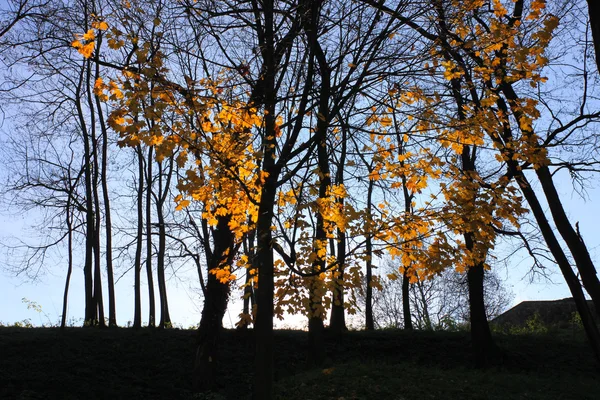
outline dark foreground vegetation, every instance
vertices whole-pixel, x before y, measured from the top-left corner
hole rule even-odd
[[[505,350],[504,365],[482,370],[472,368],[468,333],[387,331],[347,332],[339,341],[327,336],[327,359],[325,368],[309,369],[306,363],[307,333],[298,331],[277,331],[275,337],[276,358],[275,399],[407,399],[597,399],[600,392],[600,375],[587,343],[576,335],[559,337],[552,335],[499,335],[497,342]],[[225,331],[222,337],[222,348],[217,391],[193,395],[191,386],[196,332],[191,330],[117,329],[108,330],[69,328],[62,332],[56,328],[40,328],[30,329],[1,327],[0,332],[0,399],[243,399],[250,398],[254,355],[253,331]]]

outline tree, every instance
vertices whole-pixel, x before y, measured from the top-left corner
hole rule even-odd
[[[92,77],[95,73],[93,60],[81,61],[78,56],[73,60],[70,39],[75,32],[80,32],[87,25],[93,24],[88,14],[90,4],[60,6],[47,3],[30,2],[19,2],[17,14],[23,16],[3,37],[3,60],[9,68],[8,73],[3,82],[5,103],[13,111],[19,106],[30,111],[30,120],[23,118],[26,113],[15,113],[11,122],[16,126],[26,127],[36,118],[46,118],[48,132],[44,131],[44,140],[52,147],[66,146],[73,153],[67,163],[73,166],[73,173],[61,174],[77,184],[78,189],[69,190],[71,199],[64,204],[78,211],[68,213],[71,220],[81,218],[77,214],[82,213],[84,225],[74,224],[77,230],[85,226],[83,233],[86,243],[85,283],[86,293],[87,324],[104,324],[103,314],[100,260],[100,230],[101,212],[99,208],[100,150],[96,136],[97,112],[101,112],[94,101]],[[40,165],[40,177],[51,172],[54,167],[42,161]],[[76,15],[84,16],[78,21],[73,20]],[[62,160],[55,166],[66,165]],[[75,160],[82,165],[77,167]],[[47,134],[54,131],[55,136]]]
[[[451,269],[447,269],[425,280],[419,280],[410,286],[410,311],[416,329],[425,330],[451,330],[461,326],[468,326],[470,317],[468,286],[466,276]],[[374,304],[376,327],[381,328],[400,328],[404,326],[403,281],[397,277],[397,268],[392,260],[386,260],[382,265],[391,278],[381,277],[381,284],[382,290],[376,292]],[[484,292],[486,315],[488,321],[504,312],[511,304],[513,295],[499,276],[494,271],[486,271],[484,277]]]

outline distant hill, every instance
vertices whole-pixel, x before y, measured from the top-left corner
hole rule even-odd
[[[490,323],[499,327],[520,327],[525,326],[527,321],[537,317],[547,328],[569,329],[573,327],[574,323],[574,316],[577,312],[576,306],[573,298],[567,298],[558,300],[524,301],[502,314],[493,319]],[[588,299],[588,304],[594,316],[596,316],[593,302]],[[597,316],[595,321],[599,322]]]

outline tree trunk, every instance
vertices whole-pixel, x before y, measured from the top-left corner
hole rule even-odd
[[[275,164],[276,150],[276,90],[275,80],[277,65],[274,44],[275,40],[274,23],[274,7],[273,0],[264,0],[262,10],[264,25],[262,36],[263,43],[261,50],[264,66],[264,71],[261,86],[264,97],[264,106],[265,112],[264,123],[265,127],[262,140],[263,157],[262,162],[262,171],[267,173],[261,192],[256,230],[257,240],[256,265],[258,272],[258,287],[256,291],[257,311],[255,326],[256,349],[255,356],[255,377],[252,396],[252,400],[271,400],[273,396],[273,340],[274,290],[274,261],[272,245],[273,240],[271,226],[274,214],[273,207],[276,202],[277,182],[282,167]]]
[[[253,400],[272,400],[273,362],[273,351],[274,275],[271,222],[273,217],[273,203],[275,205],[277,172],[271,169],[271,173],[263,185],[259,210],[259,217],[257,225],[257,244],[256,265],[258,272],[258,286],[256,290],[257,310],[255,325],[256,350],[255,355],[255,379],[253,389]]]
[[[84,326],[92,326],[96,324],[97,320],[97,311],[93,293],[93,242],[94,222],[93,211],[92,188],[91,154],[87,124],[84,116],[82,104],[82,86],[85,81],[85,75],[90,61],[84,60],[75,94],[77,111],[84,149],[84,168],[83,168],[85,195],[85,243],[84,278],[85,305],[84,322]]]
[[[96,79],[92,77],[92,66],[91,61],[88,61],[86,76],[87,94],[87,98],[90,121],[90,143],[91,193],[93,202],[92,215],[94,221],[92,235],[92,241],[94,265],[94,291],[93,296],[98,318],[97,320],[99,327],[105,327],[102,286],[101,267],[101,243],[100,239],[101,227],[101,219],[98,188],[99,184],[99,164],[98,160],[99,156],[98,145],[98,141],[96,133],[96,121],[95,104],[93,100],[93,93],[92,88]]]
[[[509,162],[509,165],[535,218],[546,243],[558,265],[572,294],[589,342],[595,355],[596,359],[600,362],[600,333],[591,313],[580,283],[569,262],[548,221],[541,205],[535,193],[524,174],[516,168],[516,162]]]
[[[480,261],[468,267],[467,276],[469,293],[470,325],[473,353],[476,366],[481,368],[486,367],[496,362],[499,353],[491,334],[485,310],[485,303],[483,286],[484,266],[484,261]],[[463,144],[462,159],[462,169],[467,175],[476,170],[475,165],[475,148],[472,153],[469,146]],[[472,230],[463,233],[466,248],[469,252],[473,253],[475,246]],[[477,199],[473,198],[473,202]],[[463,103],[458,102],[459,105]]]
[[[160,304],[161,318],[160,316],[159,328],[171,327],[171,322],[169,313],[167,291],[166,287],[165,272],[166,240],[166,230],[164,216],[164,206],[169,190],[170,180],[173,170],[173,156],[169,160],[169,165],[167,178],[167,182],[163,185],[163,164],[158,162],[158,197],[156,200],[156,207],[158,223],[159,239],[157,257],[157,277],[159,289]]]
[[[221,283],[212,271],[220,268],[223,263],[230,264],[233,259],[234,235],[229,227],[229,217],[219,217],[214,234],[214,250],[206,253],[209,257],[208,274],[204,304],[198,334],[198,346],[196,354],[194,370],[194,389],[199,392],[213,389],[217,383],[218,351],[220,345],[219,341],[223,318],[226,310],[230,292],[229,283]]]
[[[337,275],[334,279],[333,295],[332,300],[332,307],[330,321],[330,328],[333,334],[339,336],[346,330],[345,317],[345,306],[344,283],[344,276],[346,253],[346,242],[345,233],[338,229],[337,232]]]
[[[109,304],[109,327],[116,327],[116,307],[112,253],[112,224],[110,202],[107,175],[108,132],[103,114],[100,98],[96,95],[94,95],[95,104],[101,131],[102,148],[101,153],[101,166],[100,177],[102,189],[104,207],[105,229],[105,236],[106,240],[105,251]],[[100,52],[97,50],[95,58],[95,81],[100,77],[100,67],[99,62]],[[102,34],[98,38],[98,48],[100,48],[102,43]],[[96,159],[98,158],[98,154],[96,154]]]
[[[595,267],[583,239],[570,223],[554,184],[552,176],[547,166],[542,166],[535,171],[541,184],[556,226],[561,236],[567,245],[574,259],[582,281],[585,288],[592,299],[596,308],[596,312],[600,317],[600,284]]]
[[[316,54],[321,74],[321,85],[319,96],[318,118],[315,129],[315,137],[317,144],[317,160],[319,172],[319,199],[326,201],[331,184],[330,168],[327,147],[327,132],[329,125],[330,72],[324,55],[317,40],[316,29],[316,20],[318,13],[317,3],[313,1],[310,14],[307,19],[311,23],[305,23],[305,31],[312,49]],[[317,255],[312,265],[312,271],[313,276],[309,278],[309,322],[308,327],[309,349],[309,363],[314,366],[320,366],[324,363],[325,347],[323,334],[324,330],[324,316],[322,301],[322,282],[319,274],[326,270],[326,254],[319,256],[320,251],[327,249],[327,234],[322,210],[317,209],[313,251]]]
[[[146,170],[147,173],[146,178],[146,268],[149,300],[149,314],[148,327],[155,327],[156,321],[155,299],[153,278],[152,263],[152,217],[151,213],[152,205],[152,195],[153,177],[152,173],[153,155],[153,148],[149,146],[148,150]]]
[[[254,297],[254,290],[253,288],[252,277],[250,273],[251,268],[247,268],[245,272],[245,282],[243,300],[243,307],[242,312],[244,316],[248,316],[252,314],[251,307],[255,304]],[[245,254],[250,262],[251,263],[255,256],[254,242],[255,240],[255,232],[251,231],[247,236],[244,243],[244,250]],[[238,327],[240,329],[247,329],[249,324],[245,318]]]
[[[372,225],[371,211],[372,203],[372,195],[374,183],[373,179],[369,179],[369,183],[367,197],[367,223],[366,244],[365,248],[366,254],[365,253],[366,261],[366,294],[365,317],[365,330],[374,330],[374,321],[372,303],[372,290],[373,292],[372,283],[372,233],[371,235]]]
[[[467,276],[468,281],[471,335],[475,364],[479,367],[485,367],[491,364],[497,357],[499,353],[492,337],[485,311],[485,306],[483,286],[484,260],[480,260],[468,267]],[[461,155],[461,169],[466,179],[472,182],[473,174],[477,172],[476,163],[476,146],[463,145]],[[465,101],[461,93],[460,80],[456,78],[451,80],[452,93],[457,106],[459,121],[465,121]],[[473,231],[463,231],[466,249],[472,253],[475,247]],[[477,193],[473,193],[472,202],[475,204]],[[441,20],[444,30],[446,30],[443,14]],[[473,100],[477,101],[476,94],[472,94]],[[441,13],[441,2],[439,8]],[[447,58],[451,57],[446,53]]]
[[[409,272],[411,272],[411,265],[404,267],[402,279],[402,292],[403,308],[404,330],[413,330],[412,318],[410,308],[410,289],[409,291],[410,281]],[[412,203],[414,195],[409,192],[407,185],[407,177],[403,172],[401,179],[402,183],[404,206],[404,211],[406,215],[410,215],[413,210]],[[405,150],[404,141],[399,132],[397,133],[398,151],[400,156],[404,156]],[[404,168],[405,164],[402,160],[399,167]]]
[[[60,328],[63,329],[66,327],[66,322],[68,299],[68,294],[73,264],[73,234],[71,214],[71,197],[72,193],[69,192],[67,201],[66,214],[66,222],[68,233],[68,268],[65,283],[63,299],[63,305],[62,310],[61,323]],[[71,183],[70,176],[67,184]]]
[[[597,70],[600,74],[600,0],[587,0],[588,6],[589,17],[593,40]]]
[[[134,313],[133,328],[137,329],[141,328],[142,315],[141,304],[141,270],[142,266],[141,261],[141,257],[143,241],[143,204],[144,182],[144,168],[142,148],[139,144],[136,148],[136,152],[138,161],[138,183],[136,205],[137,203],[137,224],[136,245],[134,265]]]
[[[483,283],[484,279],[484,270],[483,263],[468,267],[467,276],[469,295],[470,321],[471,327],[471,338],[475,363],[477,367],[484,368],[497,362],[498,350],[492,337],[487,318],[485,307]],[[465,241],[468,249],[473,247],[472,234],[465,234]]]
[[[338,228],[337,233],[337,276],[334,277],[334,281],[332,301],[332,306],[330,322],[330,328],[334,335],[339,336],[346,330],[345,317],[344,275],[346,260],[346,239],[345,232]],[[336,173],[336,185],[344,185],[344,176],[347,148],[347,130],[345,126],[342,126],[341,151]],[[340,208],[344,209],[344,198],[338,200]]]
[[[503,139],[496,137],[492,137],[498,149],[506,156],[509,172],[513,175],[521,190],[534,216],[546,243],[560,269],[573,296],[589,342],[598,361],[600,361],[600,333],[588,305],[579,280],[573,270],[569,261],[548,220],[536,194],[522,170],[514,159],[514,149],[504,146],[503,140],[509,143],[512,139],[512,132],[507,124],[503,133]],[[500,97],[497,101],[498,108],[508,116],[508,107]],[[511,86],[506,87],[507,98],[512,99],[517,97]]]
[[[417,286],[422,303],[422,309],[421,313],[422,315],[422,319],[425,329],[429,330],[433,330],[433,328],[429,311],[429,307],[428,302],[424,288],[423,282],[417,281]]]
[[[600,280],[598,279],[597,272],[589,254],[587,247],[578,232],[574,229],[567,216],[553,181],[552,174],[547,166],[540,166],[534,170],[540,182],[555,224],[561,236],[567,245],[576,264],[586,290],[592,299],[596,308],[596,312],[600,317]],[[519,99],[511,84],[503,84],[501,87],[503,93],[509,101],[509,104],[518,103]],[[500,108],[506,111],[508,106],[499,98],[498,103]],[[520,119],[522,112],[519,108],[513,110],[516,118]],[[529,131],[523,131],[524,136],[530,136],[534,133]],[[503,150],[512,156],[514,151],[505,149]],[[540,147],[536,140],[535,146]],[[516,170],[516,166],[513,166],[513,170]],[[512,135],[508,134],[512,140]]]
[[[403,281],[402,282],[402,296],[403,308],[404,330],[413,330],[412,317],[410,307],[410,280],[407,274],[407,271],[405,271],[402,277]]]

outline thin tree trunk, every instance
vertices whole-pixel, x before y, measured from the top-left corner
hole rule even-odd
[[[137,205],[137,233],[134,267],[134,315],[133,328],[137,329],[141,328],[142,317],[141,302],[141,270],[142,266],[141,261],[141,257],[143,241],[143,204],[144,182],[144,170],[143,155],[141,145],[137,145],[136,150],[138,165],[138,172]]]
[[[372,222],[371,212],[372,202],[372,195],[374,183],[373,179],[369,179],[367,198],[367,222],[366,245],[365,249],[366,253],[366,295],[365,318],[365,330],[374,330],[374,321],[372,303],[372,255]]]
[[[600,316],[600,281],[598,278],[596,269],[583,239],[570,223],[554,184],[552,176],[547,166],[543,166],[535,170],[545,195],[556,226],[561,236],[567,245],[574,259],[581,277],[584,286],[593,301],[598,315]]]
[[[317,39],[317,21],[319,14],[319,2],[312,1],[310,11],[305,19],[304,28],[311,49],[314,53],[319,65],[319,70],[321,74],[321,85],[319,96],[318,116],[314,134],[317,142],[317,160],[319,171],[319,199],[325,201],[328,196],[328,191],[331,186],[331,180],[329,158],[327,148],[327,132],[330,121],[329,109],[330,89],[330,70],[325,56]],[[326,265],[326,255],[319,256],[320,251],[327,249],[327,235],[324,218],[321,210],[317,210],[313,251],[318,254],[312,265],[312,272],[313,276],[309,278],[311,284],[309,288],[309,321],[308,326],[309,350],[309,362],[316,367],[323,364],[325,355],[324,332],[324,316],[322,301],[322,282],[318,274],[325,271]]]
[[[515,162],[509,162],[509,165],[534,216],[547,245],[559,267],[575,301],[577,310],[581,318],[588,340],[596,358],[600,363],[600,333],[590,310],[581,285],[549,223],[537,196],[522,171],[518,170]]]
[[[536,194],[522,170],[513,158],[514,154],[514,150],[505,146],[504,142],[511,142],[513,136],[509,125],[505,124],[502,134],[502,138],[495,136],[492,137],[497,147],[507,158],[507,164],[509,168],[509,172],[513,175],[521,190],[534,216],[546,243],[559,267],[574,299],[591,347],[598,361],[600,361],[600,333],[590,310],[582,288],[578,278],[574,272],[569,261],[548,220]],[[497,101],[498,109],[508,115],[508,108],[505,102],[500,98]],[[514,98],[516,94],[508,92]]]
[[[332,306],[330,321],[330,328],[333,333],[338,336],[347,329],[345,321],[345,304],[344,283],[344,279],[346,252],[346,242],[345,233],[339,229],[337,231],[337,275],[334,279]],[[343,204],[343,200],[341,200],[341,204]]]
[[[248,322],[245,318],[252,313],[251,307],[254,305],[254,292],[251,273],[250,275],[251,268],[247,268],[246,271],[245,284],[244,288],[243,305],[242,313],[244,314],[244,319],[238,327],[240,329],[247,329],[248,325]],[[250,231],[244,241],[244,252],[251,264],[251,266],[255,256],[255,231]]]
[[[407,271],[405,271],[402,277],[403,281],[402,282],[402,296],[403,310],[404,330],[413,330],[413,326],[410,305],[410,280],[408,276]]]
[[[114,281],[112,253],[112,224],[107,171],[108,159],[108,133],[105,121],[103,115],[102,106],[99,98],[96,94],[94,97],[101,130],[102,149],[101,164],[101,173],[100,177],[101,181],[104,207],[105,227],[105,239],[106,237],[105,253],[109,302],[109,327],[116,327],[116,305]],[[96,54],[96,79],[100,78],[99,59],[99,50]],[[101,45],[102,36],[99,36],[98,49]]]
[[[346,259],[346,238],[344,230],[337,228],[337,276],[334,277],[334,281],[332,301],[332,307],[330,321],[330,328],[333,333],[338,336],[347,329],[345,321],[345,305],[344,278]],[[346,160],[347,146],[347,130],[345,126],[342,126],[341,150],[340,157],[336,173],[336,185],[344,185],[344,173]],[[337,200],[340,207],[344,209],[344,197]]]
[[[94,326],[97,320],[97,312],[93,294],[93,242],[92,237],[94,230],[93,207],[91,184],[91,161],[89,140],[89,136],[87,130],[87,124],[84,117],[81,101],[83,96],[82,91],[82,86],[85,81],[85,77],[88,61],[84,59],[75,95],[77,112],[84,148],[84,165],[83,169],[85,194],[85,246],[84,275],[85,308],[84,319],[84,326]]]
[[[68,268],[65,283],[63,299],[63,305],[62,310],[61,323],[60,328],[63,329],[66,327],[66,322],[68,299],[68,294],[73,264],[73,248],[72,244],[73,242],[71,212],[71,192],[69,192],[68,197],[66,211],[66,222],[68,233]],[[71,184],[70,175],[67,183],[70,185]]]
[[[105,252],[106,262],[106,273],[108,281],[108,327],[117,327],[116,305],[115,296],[115,283],[113,274],[112,253],[112,223],[110,211],[110,199],[108,193],[108,176],[107,172],[108,160],[108,132],[102,109],[102,105],[98,96],[94,95],[95,104],[98,115],[98,121],[100,124],[100,128],[102,144],[102,153],[100,177],[102,188],[102,199],[104,203],[104,217],[106,240]],[[96,81],[100,76],[100,66],[99,59],[101,54],[97,50],[95,60],[96,67],[95,76]],[[98,38],[98,49],[102,44],[102,34]],[[96,151],[96,159],[97,161],[98,155]],[[100,229],[98,223],[98,232]],[[96,160],[96,167],[98,163]]]
[[[590,25],[592,32],[593,41],[595,52],[595,58],[596,62],[597,70],[600,74],[600,0],[587,0]]]
[[[164,206],[168,193],[170,182],[173,170],[173,157],[170,157],[170,161],[167,183],[163,187],[163,164],[158,162],[158,197],[156,200],[156,206],[158,223],[159,237],[157,260],[157,277],[159,289],[160,304],[161,318],[160,316],[159,328],[171,327],[171,322],[169,313],[165,274],[166,237],[166,230],[164,216]]]
[[[423,289],[423,282],[418,281],[416,285],[417,285],[420,297],[423,305],[421,313],[424,326],[426,330],[432,330],[433,328],[429,311],[427,298],[425,293]]]
[[[413,330],[412,317],[410,307],[410,281],[409,272],[411,272],[411,265],[404,266],[402,277],[402,294],[403,310],[404,330]],[[407,176],[403,173],[401,177],[403,193],[404,207],[404,211],[406,215],[410,215],[413,211],[412,208],[413,194],[410,193],[407,186]],[[396,136],[399,156],[404,156],[405,152],[405,147],[403,138],[401,136],[400,132],[397,131]],[[403,169],[405,165],[404,161],[400,161],[400,167]],[[408,248],[405,249],[407,252]]]
[[[156,323],[155,298],[152,265],[152,217],[151,213],[152,205],[152,195],[153,177],[152,173],[153,157],[153,148],[149,146],[148,151],[146,167],[146,222],[146,268],[149,300],[149,314],[148,327],[155,327]]]
[[[568,247],[575,262],[586,290],[592,299],[596,308],[596,312],[600,317],[600,281],[598,278],[596,269],[583,239],[572,225],[567,216],[555,186],[551,172],[547,166],[542,165],[535,169],[536,174],[540,182],[556,227]],[[501,87],[503,93],[511,104],[519,102],[519,98],[513,88],[511,84],[503,84]],[[514,109],[515,118],[520,119],[522,114],[522,110]],[[499,105],[505,110],[507,110],[506,104],[499,100]],[[527,136],[533,135],[533,132],[526,131],[522,133]],[[542,148],[536,141],[535,145],[539,148]]]
[[[99,161],[98,140],[96,134],[96,122],[95,103],[94,105],[92,90],[88,89],[87,94],[88,104],[90,114],[91,146],[92,180],[93,212],[94,221],[93,240],[94,276],[94,297],[97,309],[98,317],[98,326],[105,327],[102,286],[101,265],[101,243],[100,239],[101,227],[101,219],[98,188],[99,186]],[[93,88],[91,65],[91,61],[86,76],[88,88]]]

